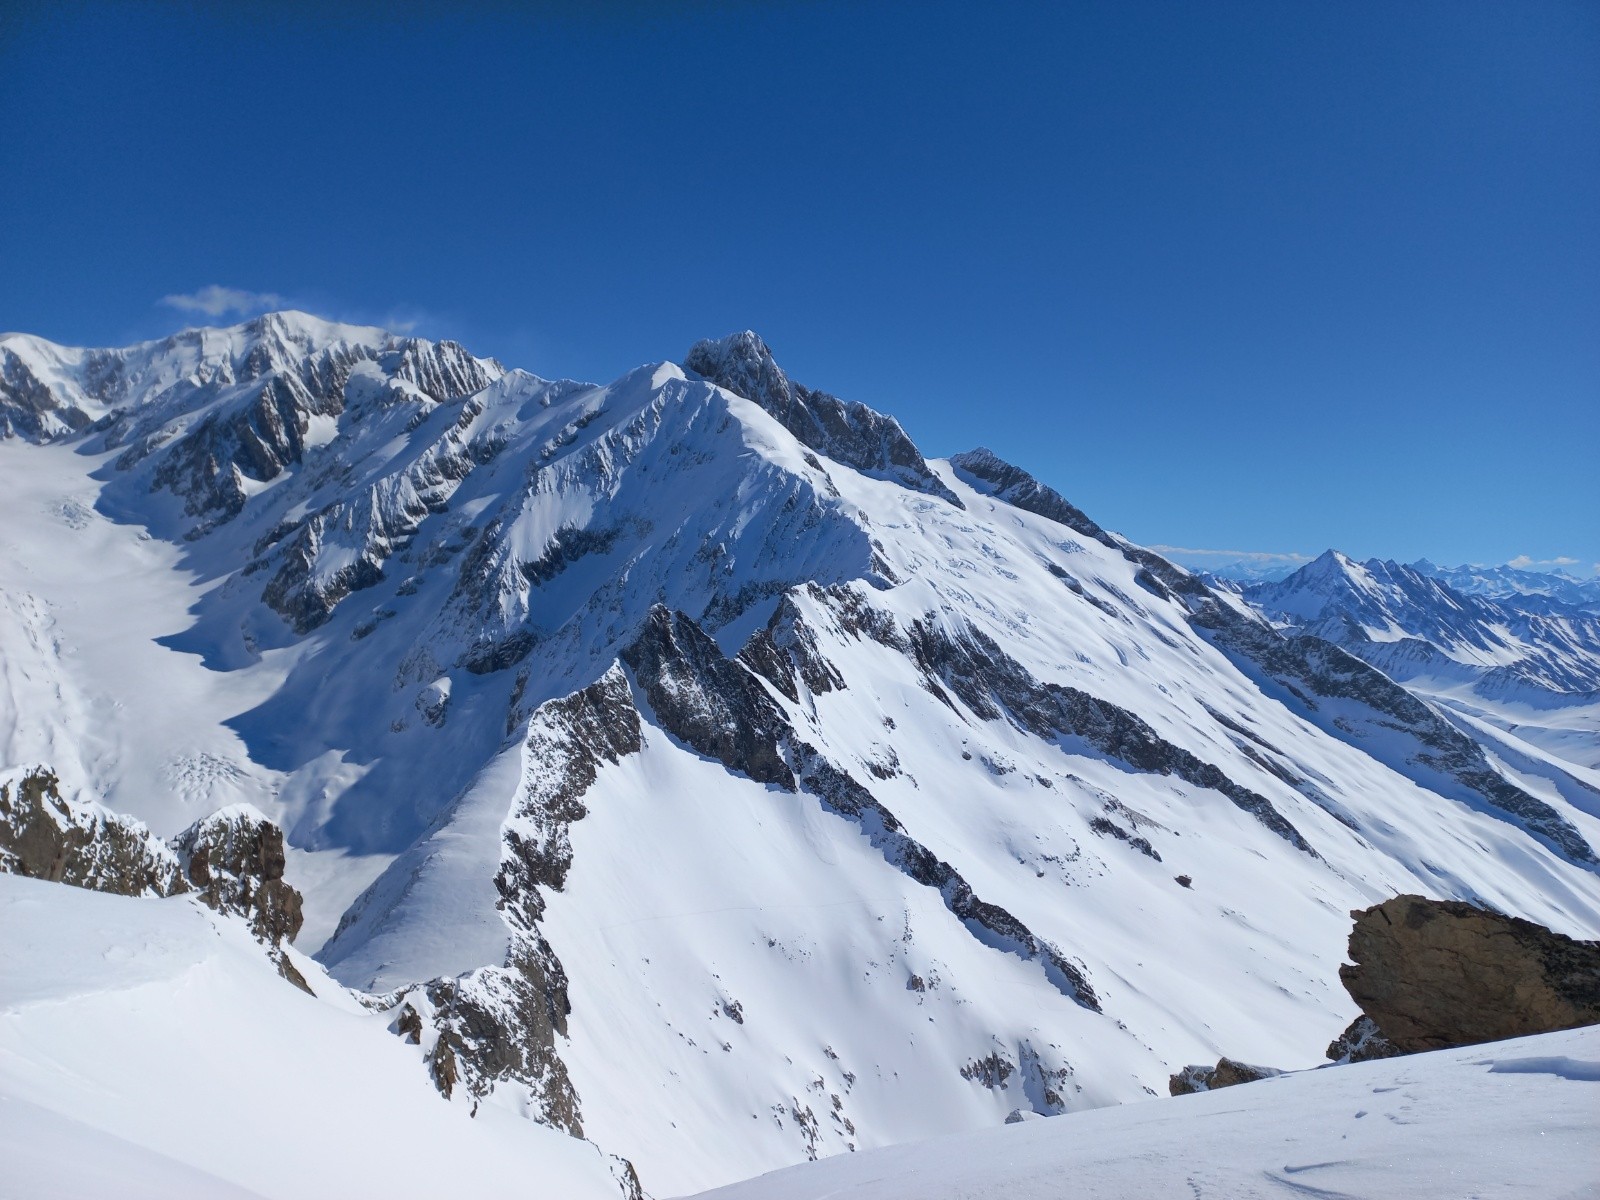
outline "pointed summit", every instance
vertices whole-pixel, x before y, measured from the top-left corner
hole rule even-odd
[[[807,446],[857,471],[936,496],[960,508],[964,505],[930,467],[897,421],[860,403],[846,401],[792,382],[778,365],[765,341],[753,331],[746,330],[720,339],[700,341],[693,346],[684,360],[684,368],[760,406]]]
[[[765,341],[754,331],[746,330],[718,339],[708,339],[697,342],[685,358],[684,367],[733,392],[757,403],[774,414],[794,403],[795,388],[778,365]]]

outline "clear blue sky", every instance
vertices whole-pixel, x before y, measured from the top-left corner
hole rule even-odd
[[[346,319],[405,322],[540,373],[605,380],[642,361],[680,357],[695,338],[757,328],[796,378],[896,414],[930,455],[986,444],[1050,481],[1103,522],[1149,544],[1485,561],[1600,557],[1600,5],[1590,2],[943,3],[671,3],[212,5],[11,1],[0,5],[0,325],[76,344],[118,344],[196,322],[159,299],[219,284]]]

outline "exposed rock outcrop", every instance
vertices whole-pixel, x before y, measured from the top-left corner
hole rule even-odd
[[[295,938],[302,924],[302,896],[284,880],[286,857],[283,830],[249,805],[235,805],[221,810],[195,823],[174,841],[189,882],[203,902],[214,910],[243,917],[258,939],[276,947]]]
[[[0,871],[127,896],[167,896],[188,890],[178,860],[171,850],[139,822],[93,803],[63,797],[57,776],[45,765],[0,771]]]
[[[683,365],[717,385],[758,404],[804,444],[839,462],[866,474],[894,480],[907,487],[937,496],[959,508],[965,506],[931,468],[897,421],[858,402],[846,402],[834,396],[793,383],[779,367],[762,338],[749,330],[718,340],[702,340],[691,349]]]
[[[519,1089],[523,1107],[541,1122],[582,1138],[580,1105],[565,1065],[553,1046],[556,1031],[565,1029],[566,1011],[551,1007],[548,963],[524,958],[525,946],[517,945],[505,966],[482,968],[454,978],[434,980],[406,991],[396,1011],[393,1031],[422,1046],[434,1085],[448,1099],[460,1090],[477,1102],[499,1088]],[[564,1002],[565,977],[561,977],[561,998]]]
[[[295,966],[283,947],[297,935],[303,922],[301,894],[284,879],[286,858],[283,831],[250,805],[237,805],[222,809],[195,823],[173,841],[189,883],[201,901],[217,912],[244,919],[257,939],[266,946],[281,976],[311,994],[312,990],[301,972]]]
[[[1600,1023],[1600,942],[1579,942],[1527,920],[1496,913],[1460,901],[1438,901],[1404,894],[1356,913],[1348,950],[1354,962],[1340,967],[1340,978],[1355,1001],[1398,1052],[1411,1053],[1479,1043]]]
[[[302,896],[283,879],[286,858],[282,830],[247,804],[226,808],[194,824],[169,846],[154,836],[141,822],[93,803],[62,796],[58,778],[45,766],[0,771],[0,871],[127,896],[164,897],[190,893],[214,911],[244,920],[286,979],[309,993],[312,989],[282,947],[298,933],[302,922]]]
[[[1370,1016],[1361,1015],[1327,1047],[1326,1056],[1335,1064],[1342,1064],[1394,1057],[1402,1053],[1379,1029]]]
[[[394,1001],[392,1031],[421,1046],[435,1087],[447,1098],[464,1094],[476,1102],[496,1091],[509,1090],[518,1097],[518,1107],[542,1123],[582,1137],[581,1106],[559,1051],[570,1011],[566,971],[540,929],[548,892],[562,890],[573,855],[567,829],[588,814],[581,797],[595,781],[599,767],[641,749],[640,721],[623,669],[614,666],[599,681],[566,697],[541,704],[528,721],[520,795],[504,826],[500,866],[495,878],[499,910],[512,935],[504,963],[409,987]]]
[[[1277,1076],[1284,1073],[1277,1069],[1250,1064],[1224,1057],[1214,1066],[1190,1065],[1169,1078],[1169,1093],[1176,1096],[1208,1091]]]

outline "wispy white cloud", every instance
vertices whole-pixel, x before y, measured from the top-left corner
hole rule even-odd
[[[1264,566],[1280,564],[1289,565],[1302,565],[1313,560],[1311,556],[1293,552],[1275,552],[1190,548],[1161,545],[1154,545],[1149,548],[1164,555],[1194,556],[1234,562],[1248,562]]]
[[[1525,554],[1511,559],[1506,565],[1512,568],[1521,570],[1559,568],[1571,567],[1579,564],[1579,559],[1567,556],[1559,556],[1551,559],[1541,560],[1536,560]],[[1596,564],[1596,569],[1600,571],[1600,564]]]
[[[253,292],[211,284],[188,294],[173,294],[162,297],[159,303],[182,311],[201,314],[215,318],[231,313],[252,314],[285,306],[287,302],[284,297],[277,294]]]

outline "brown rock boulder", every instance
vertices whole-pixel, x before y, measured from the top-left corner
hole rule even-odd
[[[1402,1053],[1381,1031],[1371,1017],[1362,1014],[1340,1036],[1330,1043],[1325,1055],[1336,1064],[1368,1061],[1398,1056]]]
[[[1577,941],[1523,919],[1493,913],[1466,903],[1403,895],[1351,915],[1357,919],[1348,944],[1353,963],[1340,967],[1340,978],[1354,1000],[1399,1053],[1410,1053],[1478,1043],[1600,1023],[1600,942]]]
[[[95,803],[62,795],[57,775],[43,765],[0,770],[0,871],[119,895],[164,897],[187,890],[176,856],[140,822],[108,810]]]
[[[1169,1078],[1169,1093],[1174,1096],[1203,1092],[1273,1077],[1283,1073],[1277,1069],[1253,1065],[1222,1057],[1214,1067],[1208,1067],[1203,1064],[1188,1066]]]
[[[283,831],[248,804],[222,809],[194,824],[176,839],[176,847],[190,883],[203,903],[215,910],[244,917],[258,938],[274,947],[293,940],[302,925],[302,896],[284,880],[286,857]]]

